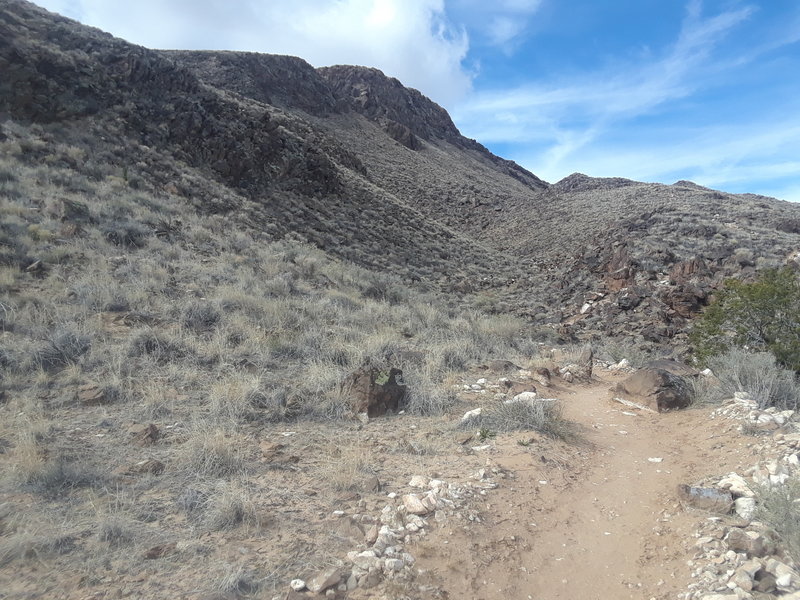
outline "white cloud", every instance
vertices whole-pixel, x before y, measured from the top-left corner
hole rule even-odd
[[[454,109],[454,120],[466,134],[489,144],[520,144],[545,146],[532,155],[528,150],[524,164],[539,175],[551,180],[559,179],[573,171],[567,170],[584,148],[596,143],[613,129],[640,116],[656,111],[666,104],[688,97],[702,87],[706,79],[717,67],[711,57],[713,49],[734,28],[749,18],[753,11],[750,7],[739,8],[707,18],[701,16],[698,2],[691,2],[676,42],[660,57],[648,53],[636,64],[614,64],[598,72],[584,73],[570,79],[539,84],[534,83],[511,89],[501,89],[475,94]],[[631,168],[621,168],[615,173],[629,176]],[[588,166],[576,170],[589,171]]]
[[[462,65],[470,45],[465,29],[452,25],[446,16],[444,0],[302,0],[139,0],[132,2],[105,0],[36,0],[40,5],[110,32],[129,41],[153,48],[214,49],[242,50],[301,56],[315,66],[338,64],[355,64],[376,67],[448,107],[465,96],[471,88],[471,76]]]
[[[498,47],[505,53],[510,55],[515,51],[528,27],[532,17],[540,8],[543,0],[496,0],[490,3],[483,0],[448,0],[448,8],[467,24],[470,30],[475,32],[492,46]]]

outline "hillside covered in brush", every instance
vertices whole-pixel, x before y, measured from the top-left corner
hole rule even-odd
[[[451,302],[519,316],[569,339],[625,335],[637,343],[669,349],[682,343],[687,325],[726,277],[747,277],[755,271],[790,261],[800,247],[800,207],[763,196],[726,194],[683,181],[667,185],[573,175],[552,185],[461,135],[444,109],[376,69],[344,65],[315,69],[299,58],[238,52],[155,51],[136,46],[18,0],[12,0],[0,10],[0,111],[4,116],[6,170],[17,164],[52,168],[49,181],[73,193],[99,183],[121,182],[133,193],[153,197],[181,212],[225,218],[230,231],[274,242],[290,236],[374,272],[389,273],[407,283],[447,293]],[[6,243],[4,264],[24,269],[37,257]],[[153,231],[153,227],[129,215],[116,224]]]

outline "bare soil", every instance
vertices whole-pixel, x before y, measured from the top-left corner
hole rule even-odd
[[[483,523],[462,527],[453,522],[437,530],[416,551],[419,569],[428,570],[427,576],[452,598],[499,599],[569,599],[675,598],[689,583],[690,570],[686,564],[693,554],[693,535],[699,521],[711,516],[679,506],[676,486],[731,471],[747,456],[754,454],[751,440],[732,430],[734,426],[709,419],[708,407],[660,415],[631,409],[613,401],[609,390],[622,375],[604,372],[595,383],[564,394],[565,416],[579,424],[585,441],[581,446],[549,446],[550,454],[541,453],[545,446],[520,446],[521,434],[500,437],[486,462],[507,474],[499,488],[487,494],[481,515]]]

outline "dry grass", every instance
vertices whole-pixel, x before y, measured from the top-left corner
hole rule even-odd
[[[563,418],[560,402],[556,400],[537,400],[532,401],[500,402],[484,408],[481,414],[460,424],[460,427],[467,429],[479,429],[492,432],[536,431],[553,438],[569,441],[575,441],[577,434],[572,423]]]

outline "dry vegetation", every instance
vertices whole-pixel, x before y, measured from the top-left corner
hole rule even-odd
[[[525,364],[538,350],[537,331],[520,320],[450,307],[446,297],[415,291],[394,276],[363,270],[294,239],[271,240],[224,217],[194,213],[180,197],[138,189],[134,178],[96,160],[89,162],[95,176],[85,176],[87,155],[78,147],[40,143],[38,135],[18,129],[0,145],[0,363],[3,395],[0,412],[0,588],[14,575],[19,597],[61,589],[88,590],[96,586],[156,597],[166,592],[141,586],[149,577],[176,576],[182,594],[214,590],[265,598],[288,579],[336,561],[343,544],[321,517],[359,493],[364,509],[379,508],[380,489],[389,482],[400,486],[411,474],[435,471],[461,451],[452,417],[459,401],[454,389],[471,365],[500,356]],[[363,427],[354,419],[341,384],[347,375],[364,364],[401,366],[409,391],[405,417]],[[233,537],[244,551],[231,555],[225,537]],[[44,160],[27,160],[33,146]]]

